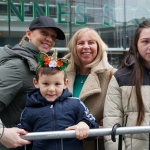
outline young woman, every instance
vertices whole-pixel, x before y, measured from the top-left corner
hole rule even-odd
[[[129,50],[120,68],[114,75],[111,80],[108,88],[107,95],[104,107],[104,118],[103,120],[105,128],[112,127],[115,123],[119,123],[120,125],[129,127],[132,126],[150,126],[150,108],[149,110],[150,104],[150,97],[149,93],[150,89],[150,20],[146,20],[141,23],[137,29]],[[149,147],[148,141],[149,139],[148,134],[145,133],[141,134],[132,134],[132,149],[135,150],[139,149],[142,150],[149,150],[148,145]],[[118,146],[117,147],[117,142],[113,143],[110,139],[110,136],[105,137],[105,150],[116,150]],[[131,149],[131,142],[130,135],[124,135],[123,140],[124,144],[123,145],[123,149],[127,150]]]

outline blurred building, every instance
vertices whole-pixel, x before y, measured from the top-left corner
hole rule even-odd
[[[89,27],[93,28],[97,31],[104,41],[108,46],[108,55],[109,61],[116,69],[119,65],[129,47],[131,40],[137,27],[144,19],[148,19],[150,15],[150,9],[149,0],[0,0],[0,48],[7,44],[12,45],[12,46],[16,44],[20,41],[29,25],[31,21],[35,18],[40,15],[44,15],[53,17],[57,23],[60,28],[65,32],[66,37],[66,41],[60,41],[58,40],[55,46],[62,55],[68,51],[67,46],[68,41],[77,30],[84,27]]]

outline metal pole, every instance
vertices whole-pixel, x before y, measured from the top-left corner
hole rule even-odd
[[[149,134],[149,150],[150,150],[150,132]]]
[[[126,34],[126,0],[124,0],[124,19],[123,30],[124,34],[122,35],[124,35],[123,40],[124,48],[126,51],[127,44],[126,39],[127,41]]]
[[[69,131],[55,131],[41,132],[37,132],[29,133],[25,135],[21,135],[21,138],[29,140],[33,140],[48,139],[54,139],[69,138],[76,138],[75,130],[71,130]],[[90,137],[94,136],[94,137],[106,135],[110,135],[112,130],[111,128],[106,128],[108,129],[90,129],[89,132],[89,137],[92,136]]]
[[[72,11],[71,7],[72,3],[72,0],[70,0],[69,7],[70,16],[69,23],[69,41],[71,39],[72,35]]]
[[[10,35],[11,37],[10,32],[10,22],[11,16],[10,18],[11,13],[10,6],[10,0],[8,0],[8,8],[7,6],[8,11],[7,9],[8,15],[8,42],[10,45]]]
[[[55,131],[41,132],[37,132],[29,133],[25,135],[21,135],[21,138],[29,140],[49,139],[53,139],[70,138],[74,138],[76,137],[75,132],[74,130],[69,130],[71,131]],[[132,127],[120,127],[116,129],[116,135],[132,134],[143,133],[150,133],[150,126],[136,126]],[[101,128],[99,129],[90,129],[89,132],[89,137],[93,137],[102,136],[111,135],[112,131],[112,128]]]

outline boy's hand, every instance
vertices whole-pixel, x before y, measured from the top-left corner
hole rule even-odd
[[[76,138],[80,139],[78,140],[83,140],[83,139],[88,137],[89,131],[89,126],[84,122],[82,121],[77,124],[78,125],[71,126],[65,129],[68,130],[75,130],[76,132]]]

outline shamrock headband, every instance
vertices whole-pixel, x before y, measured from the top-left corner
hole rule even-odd
[[[38,57],[38,66],[36,70],[36,74],[37,72],[38,71],[40,67],[44,67],[57,68],[60,70],[63,70],[64,71],[68,65],[69,63],[68,59],[59,58],[58,60],[57,56],[58,54],[56,50],[55,50],[53,54],[51,55],[53,56],[48,56],[47,54],[43,52],[39,52]]]

